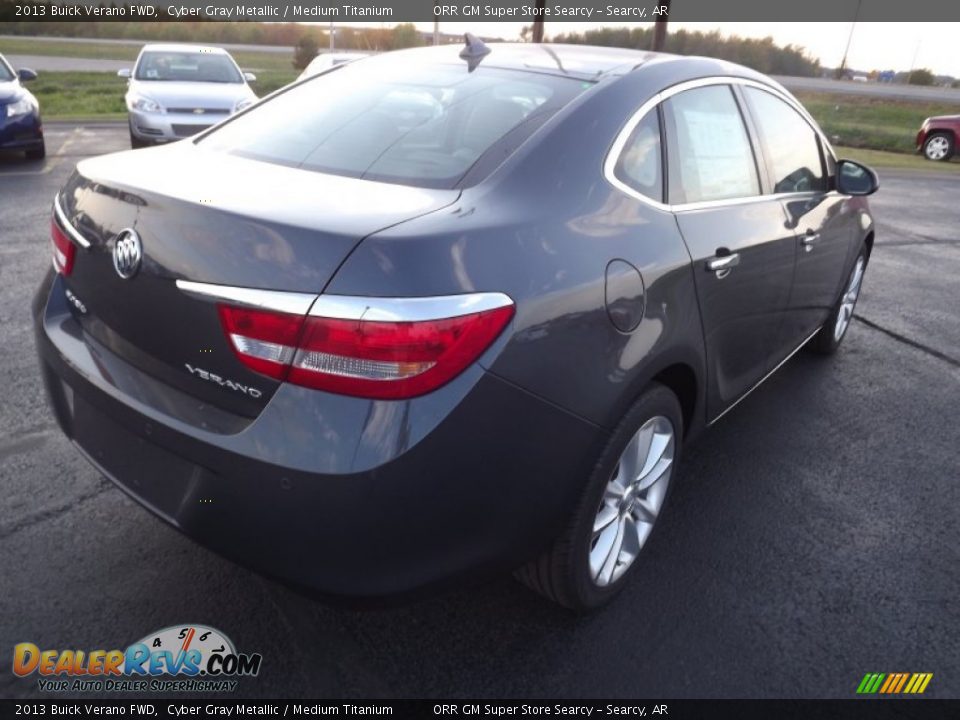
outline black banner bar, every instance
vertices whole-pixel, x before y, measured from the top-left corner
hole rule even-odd
[[[541,18],[548,22],[652,22],[658,19],[713,22],[818,21],[850,22],[855,18],[860,22],[944,22],[960,20],[960,3],[937,0],[913,0],[907,3],[896,0],[871,0],[862,4],[857,13],[857,2],[840,0],[805,0],[801,2],[772,2],[768,0],[680,0],[673,2],[668,14],[659,0],[547,0],[541,13],[533,0],[478,0],[471,2],[456,0],[251,0],[119,0],[112,2],[89,0],[0,0],[0,21],[30,21],[51,22],[74,21],[151,21],[196,20],[305,22],[330,21],[345,23],[364,21],[401,22],[443,20],[497,22],[529,22]]]
[[[670,720],[772,720],[884,720],[888,718],[926,720],[960,717],[960,700],[895,699],[829,700],[656,700],[652,701],[620,700],[547,701],[457,700],[348,701],[230,700],[164,700],[144,699],[80,699],[0,700],[0,718],[124,717],[129,718],[318,718],[322,717],[355,718],[363,717],[452,719],[481,718],[489,720],[547,718],[609,719],[614,718],[646,718]]]

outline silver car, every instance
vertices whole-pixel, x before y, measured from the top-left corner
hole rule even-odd
[[[248,83],[256,80],[255,74],[242,72],[229,53],[221,48],[181,44],[149,44],[142,49],[133,70],[121,69],[117,75],[130,79],[125,99],[128,110],[131,145],[135,148],[173,141],[194,135],[252,104],[258,99]]]

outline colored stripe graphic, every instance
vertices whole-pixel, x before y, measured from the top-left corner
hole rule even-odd
[[[895,689],[891,692],[900,693],[908,678],[908,673],[900,673],[900,677]]]
[[[880,686],[886,675],[882,673],[867,673],[861,683],[857,690],[857,693],[862,694],[871,694],[876,693]]]
[[[866,673],[856,689],[857,694],[909,694],[923,694],[932,679],[933,673]]]

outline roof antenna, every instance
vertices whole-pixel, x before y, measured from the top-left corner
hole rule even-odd
[[[460,58],[466,60],[468,64],[468,72],[472,72],[478,67],[480,63],[492,50],[481,40],[469,32],[464,35],[465,46],[459,54]]]

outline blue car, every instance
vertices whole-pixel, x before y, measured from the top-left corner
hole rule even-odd
[[[34,71],[25,68],[15,72],[4,57],[0,54],[0,150],[23,150],[28,159],[41,159],[45,157],[45,146],[39,104],[36,98],[21,83],[33,80],[38,76]]]

